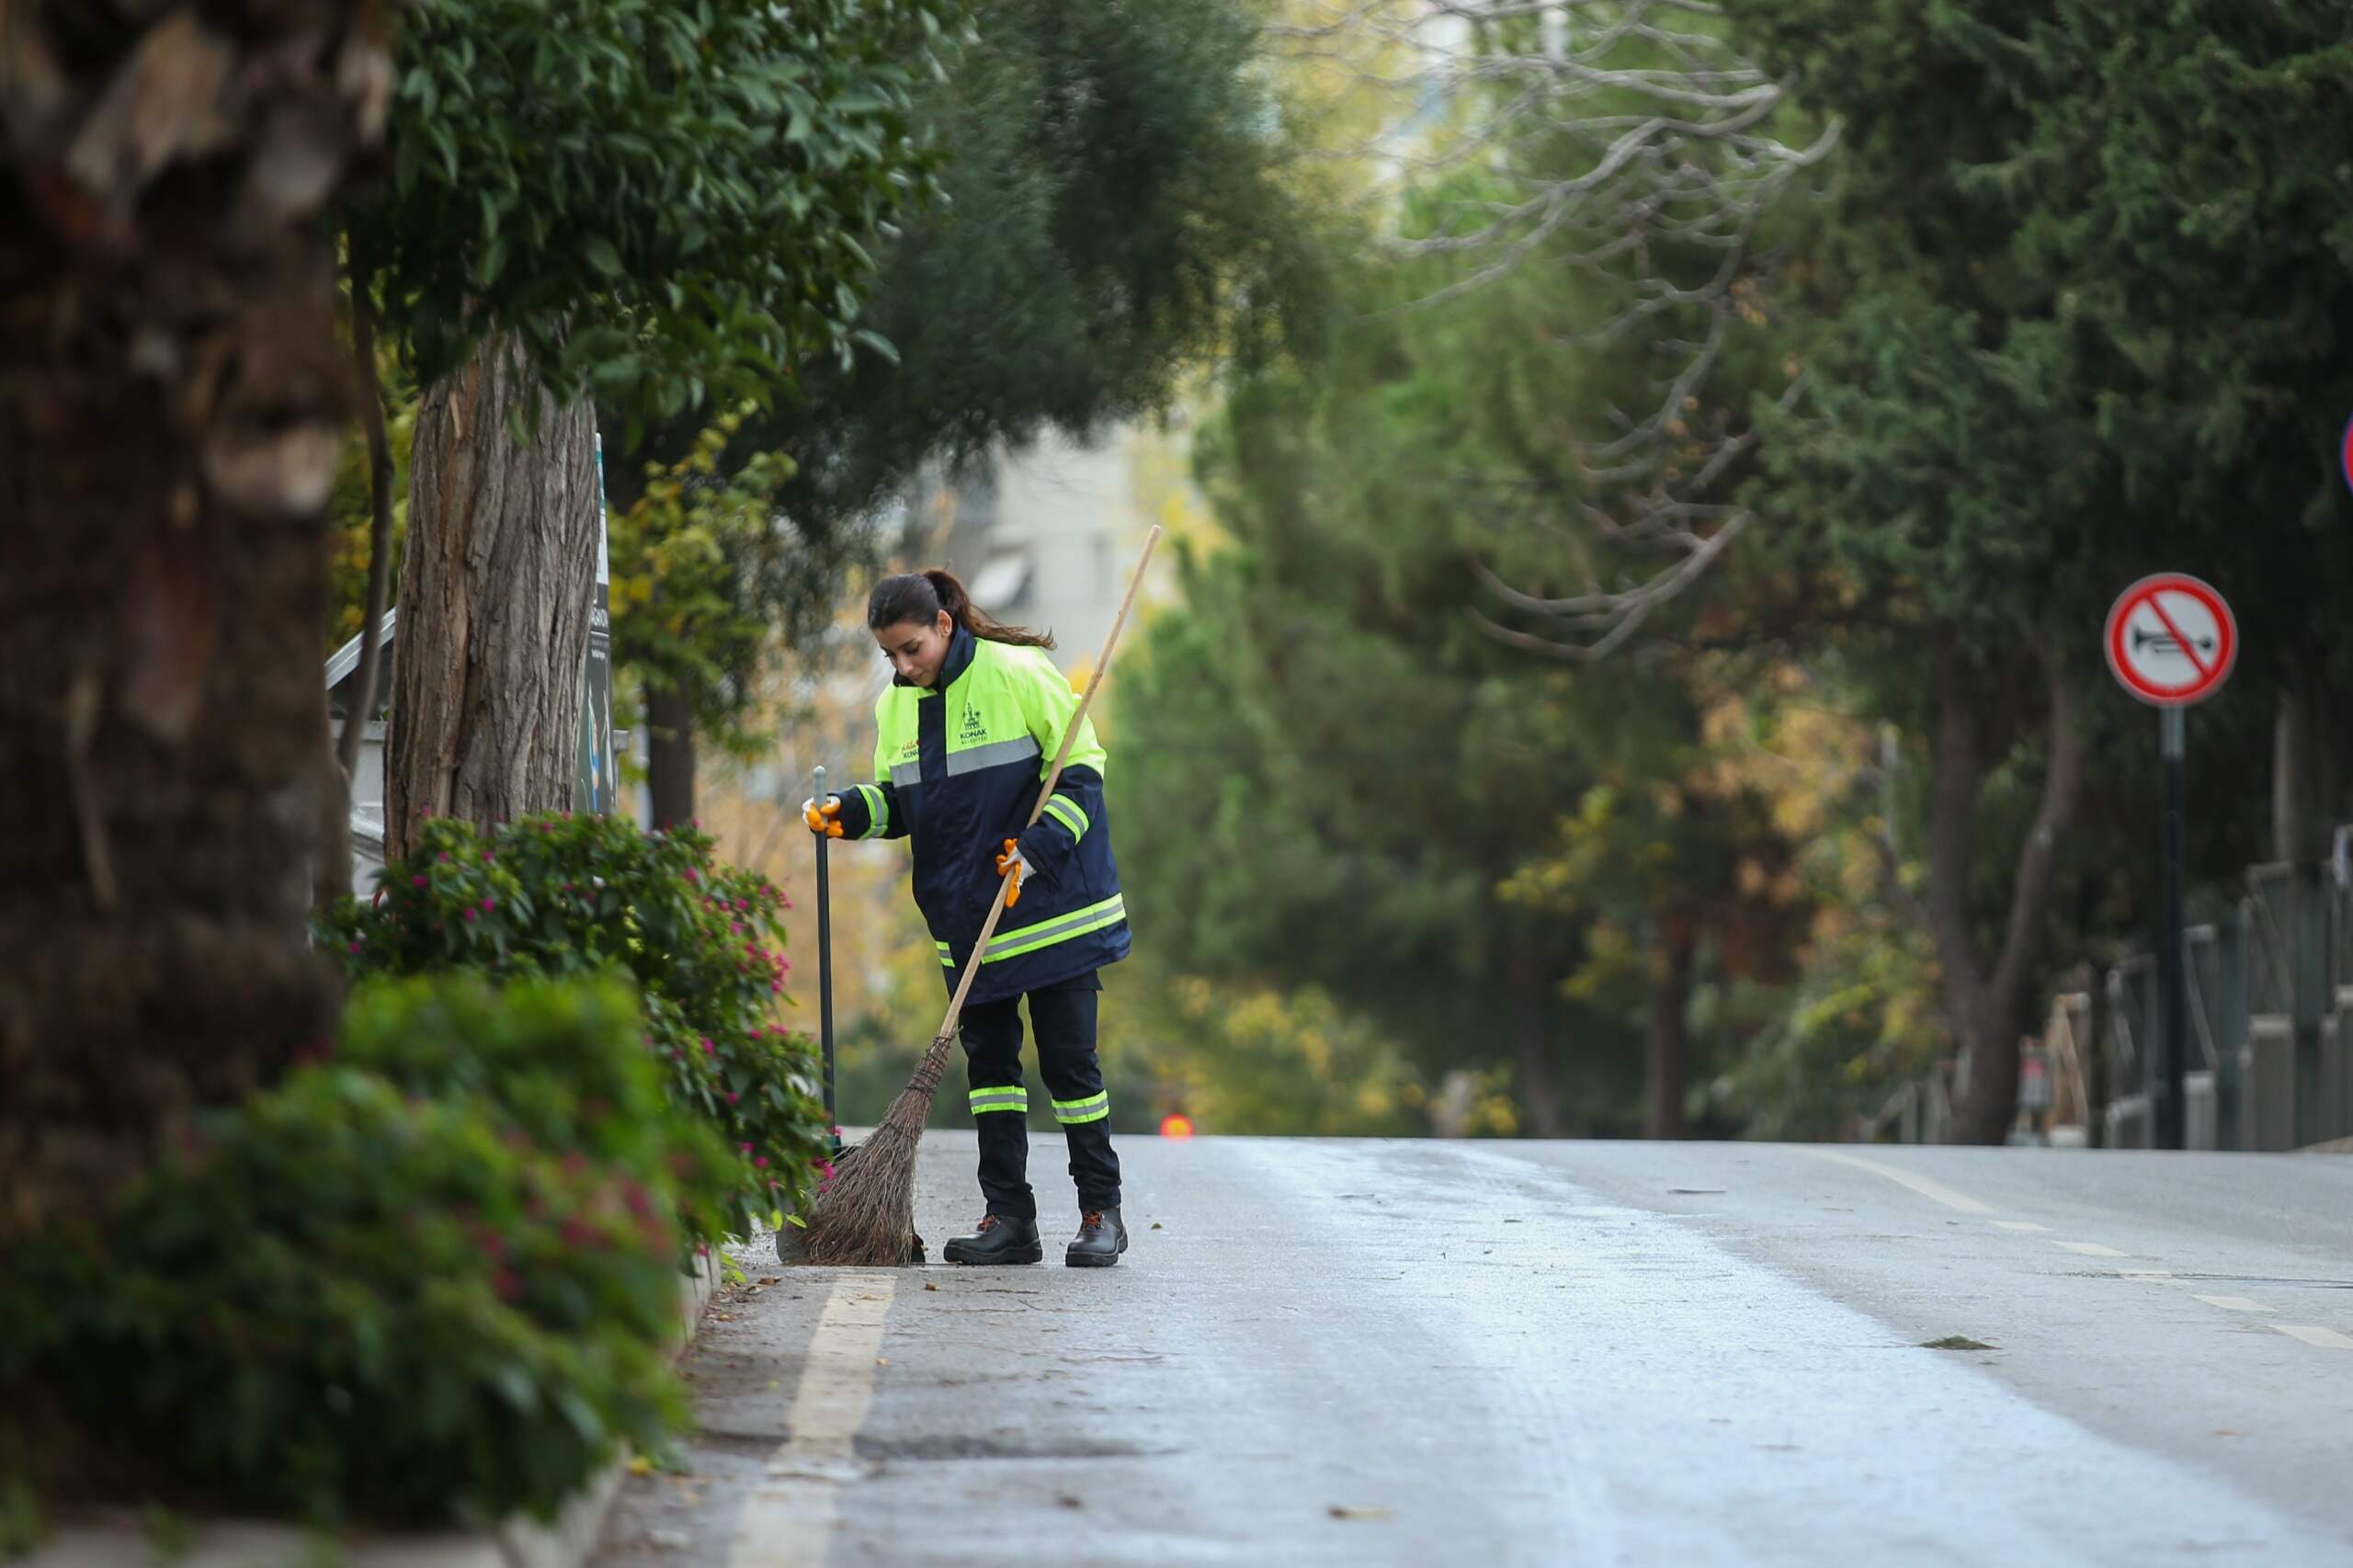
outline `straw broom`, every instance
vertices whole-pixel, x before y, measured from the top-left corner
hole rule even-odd
[[[803,1257],[813,1265],[895,1267],[907,1262],[913,1225],[914,1173],[920,1139],[960,1024],[961,1011],[1005,909],[1012,880],[1004,879],[939,1028],[911,1078],[872,1135],[859,1145],[853,1159],[843,1162],[813,1210],[803,1242]],[[1071,748],[1112,661],[1115,648],[1162,530],[1156,524],[1152,529],[1078,707],[1068,724],[1025,828],[1037,823],[1058,783]]]

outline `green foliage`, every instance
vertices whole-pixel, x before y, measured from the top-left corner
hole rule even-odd
[[[757,1219],[803,1206],[830,1149],[811,1040],[771,1021],[790,965],[781,953],[783,894],[762,877],[713,862],[710,839],[696,831],[647,834],[618,818],[571,814],[529,818],[483,835],[467,824],[441,818],[424,825],[412,856],[384,868],[379,905],[343,904],[324,930],[354,978],[469,971],[500,978],[620,973],[636,984],[644,1012],[644,1046],[666,1064],[665,1085],[673,1105],[715,1126],[739,1156],[716,1229],[707,1210],[689,1216],[703,1240],[749,1233]]]
[[[751,410],[738,406],[699,434],[688,456],[670,465],[654,465],[636,501],[612,517],[610,531],[613,653],[651,687],[682,687],[693,696],[699,733],[742,752],[753,744],[737,724],[754,699],[759,660],[772,634],[765,606],[745,600],[749,582],[738,564],[761,553],[773,523],[776,493],[793,471],[791,460],[778,452],[756,452],[738,466],[722,468],[727,448]]]
[[[338,1062],[377,1074],[410,1096],[494,1106],[534,1144],[563,1155],[580,1155],[626,1177],[625,1194],[633,1205],[665,1187],[673,1190],[689,1233],[707,1238],[720,1233],[729,1201],[745,1196],[742,1170],[708,1117],[685,1107],[666,1089],[670,1074],[647,1050],[638,997],[628,986],[613,980],[517,980],[497,988],[461,971],[452,975],[363,979],[347,1006],[335,1045]]]
[[[357,426],[348,435],[325,509],[330,549],[326,650],[330,654],[360,631],[365,613],[372,519],[367,444]],[[397,563],[406,535],[408,482],[419,396],[392,354],[379,350],[379,380],[385,406],[388,448],[392,470],[392,561]]]
[[[586,388],[637,413],[673,417],[715,388],[728,395],[763,395],[813,352],[847,356],[862,336],[859,287],[871,267],[865,241],[925,192],[928,159],[912,138],[908,92],[962,10],[953,0],[810,0],[785,8],[758,0],[708,0],[689,7],[628,0],[426,0],[403,17],[386,173],[344,208],[352,253],[423,384],[452,370],[487,333],[512,329],[560,398]]]
[[[2353,82],[2353,47],[2336,6],[2056,1],[2020,17],[1951,14],[1943,22],[1955,46],[2016,101],[2024,122],[2012,142],[1962,172],[1962,188],[2016,219],[2015,268],[2054,297],[2053,321],[2037,328],[2042,382],[2065,398],[2119,469],[2131,527],[2112,531],[2121,586],[2134,566],[2193,562],[2239,603],[2262,605],[2265,634],[2250,642],[2250,673],[2292,683],[2353,682],[2353,664],[2334,604],[2353,585],[2353,505],[2334,459],[2353,389],[2342,347],[2353,327],[2353,172],[2342,155],[2342,106]]]
[[[318,1522],[445,1523],[460,1507],[494,1518],[522,1509],[547,1517],[625,1443],[656,1445],[682,1409],[667,1350],[677,1326],[677,1234],[659,1171],[631,1169],[534,1139],[505,1098],[422,1098],[368,1070],[343,1064],[305,1067],[232,1112],[218,1113],[127,1190],[101,1227],[40,1235],[11,1254],[0,1308],[0,1408],[62,1418],[77,1441],[144,1488],[220,1508],[287,1512]],[[542,992],[510,1011],[458,1001],[462,1040],[410,1041],[401,1051],[413,1068],[439,1059],[445,1083],[464,1078],[457,1063],[578,1056],[585,1074],[620,1097],[565,1144],[628,1140],[611,1125],[649,1111],[654,1096],[622,994],[566,1003]],[[408,1021],[433,1028],[431,1006],[415,1006]],[[528,1071],[507,1085],[549,1080]]]
[[[888,552],[885,504],[934,461],[961,462],[1056,429],[1078,433],[1159,410],[1220,359],[1267,359],[1316,308],[1320,222],[1284,186],[1279,118],[1260,75],[1255,20],[1243,0],[1003,0],[979,14],[977,34],[945,52],[943,76],[918,90],[912,111],[919,137],[946,150],[939,202],[905,214],[872,246],[877,267],[861,320],[896,352],[801,364],[792,395],[735,426],[714,474],[712,506],[749,513],[764,492],[782,527],[710,528],[726,569],[700,555],[676,559],[690,579],[674,597],[710,608],[680,622],[681,642],[619,650],[654,684],[687,680],[701,722],[722,740],[745,707],[744,626],[759,624],[792,641],[829,626],[849,573]],[[619,450],[612,499],[622,515],[701,455],[706,421],[676,419]],[[756,472],[757,453],[790,460]]]

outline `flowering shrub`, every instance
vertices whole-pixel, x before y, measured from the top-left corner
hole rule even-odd
[[[593,985],[521,987],[494,997],[473,986],[381,988],[354,1006],[345,1060],[299,1068],[274,1088],[202,1122],[196,1137],[131,1187],[100,1226],[48,1232],[13,1248],[0,1283],[0,1410],[63,1422],[85,1469],[118,1471],[152,1494],[223,1508],[290,1512],[316,1521],[434,1522],[458,1512],[550,1515],[624,1443],[655,1445],[682,1411],[667,1352],[678,1321],[677,1165],[692,1182],[727,1165],[708,1131],[674,1125],[623,989]]]
[[[439,819],[425,824],[413,854],[386,867],[375,903],[342,905],[323,932],[355,978],[468,970],[496,977],[623,971],[636,983],[644,1006],[643,1045],[665,1063],[671,1104],[712,1122],[739,1158],[740,1170],[718,1212],[688,1215],[697,1235],[747,1234],[756,1217],[803,1208],[829,1149],[812,1042],[772,1021],[790,966],[781,952],[783,895],[763,877],[713,863],[710,839],[696,831],[646,834],[623,820],[585,814],[529,818],[483,835],[465,823]]]

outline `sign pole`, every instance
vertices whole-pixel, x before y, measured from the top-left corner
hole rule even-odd
[[[2111,672],[2131,695],[2161,710],[2161,913],[2156,934],[2158,994],[2145,1074],[2150,1113],[2150,1147],[2179,1150],[2187,1147],[2186,1075],[2194,1038],[2188,1006],[2184,918],[2185,708],[2211,697],[2225,682],[2235,660],[2238,632],[2228,605],[2210,585],[2186,574],[2164,573],[2142,578],[2125,590],[2111,607],[2102,637]]]
[[[2154,1109],[2153,1146],[2177,1151],[2186,1148],[2186,1065],[2192,1040],[2188,1014],[2184,915],[2184,779],[2186,747],[2186,711],[2180,707],[2168,707],[2160,711],[2163,781],[2162,872],[2162,930],[2158,961],[2163,1019],[2159,1033],[2163,1061],[2163,1081]]]

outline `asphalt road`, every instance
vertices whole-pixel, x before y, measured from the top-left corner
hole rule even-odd
[[[2353,1160],[2324,1157],[1689,1144],[1129,1140],[1123,1148],[1133,1250],[1113,1271],[1063,1268],[1058,1247],[1073,1227],[1058,1151],[1040,1139],[1050,1262],[1013,1269],[785,1270],[749,1254],[755,1284],[719,1300],[688,1361],[702,1426],[680,1473],[633,1478],[609,1520],[598,1563],[721,1565],[1246,1563],[1578,1564],[2353,1564]],[[932,1244],[975,1219],[970,1137],[932,1134],[926,1143],[918,1225]]]

